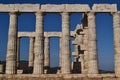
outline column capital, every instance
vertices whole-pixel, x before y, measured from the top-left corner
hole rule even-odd
[[[34,13],[36,14],[34,15],[40,15],[44,16],[45,14],[45,12],[38,11]]]
[[[120,14],[120,12],[112,12],[111,15],[112,15],[115,16],[113,15],[119,16]]]
[[[48,32],[47,32],[43,35],[45,35],[44,38],[49,38],[50,36],[49,37]]]
[[[70,12],[61,12],[60,15],[70,15]]]
[[[9,12],[9,15],[19,15],[21,13],[17,12]]]
[[[23,38],[21,37],[17,37],[17,39]]]
[[[50,38],[50,36],[46,36],[45,38]]]
[[[34,39],[36,37],[31,36],[28,38]]]
[[[90,16],[97,14],[94,12],[88,12],[87,15]]]
[[[51,38],[47,36],[43,38],[45,38],[45,42],[47,39],[47,41]]]

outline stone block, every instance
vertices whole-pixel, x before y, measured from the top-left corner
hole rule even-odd
[[[61,72],[61,70],[57,70],[57,74],[60,74]]]
[[[36,12],[40,10],[40,4],[15,4],[15,10],[18,10],[20,12]]]
[[[120,76],[119,78],[116,78],[116,80],[120,80]]]
[[[48,69],[47,71],[45,68],[44,73],[45,74],[47,74]]]
[[[86,75],[90,78],[101,78],[102,77],[101,74],[88,74]]]
[[[22,74],[23,72],[23,70],[19,69],[17,70],[17,74]]]
[[[73,46],[74,45],[77,45],[77,42],[76,41],[72,41]]]
[[[115,4],[94,4],[92,8],[93,11],[96,12],[116,12],[117,10],[117,5]]]
[[[72,51],[72,56],[78,56],[77,53],[73,52]]]
[[[67,12],[86,12],[90,11],[90,9],[89,5],[85,4],[66,4],[66,8],[65,8]]]
[[[74,31],[70,31],[70,35],[71,37],[75,37],[76,32]]]
[[[0,12],[9,12],[18,11],[14,9],[14,6],[16,5],[12,4],[0,4]]]
[[[46,5],[41,5],[41,10],[44,12],[61,12],[65,11],[65,5],[62,4],[62,5],[49,4],[44,4]]]
[[[103,80],[117,80],[117,78],[103,78]]]
[[[86,48],[84,44],[79,45],[81,46],[81,50],[86,50]]]

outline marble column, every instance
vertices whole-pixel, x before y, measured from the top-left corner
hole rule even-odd
[[[49,37],[45,37],[44,46],[45,44],[44,49],[44,66],[46,67],[50,67],[50,47],[49,49],[50,45]]]
[[[44,65],[44,48],[43,50],[44,45],[43,41],[44,37],[44,33],[43,24],[43,13],[41,12],[37,12],[36,15],[36,29],[35,42],[35,52],[34,50],[35,54],[34,64],[33,73],[34,74],[43,74],[44,70],[43,72],[44,67],[43,69]]]
[[[97,44],[96,35],[96,26],[95,17],[95,13],[92,12],[88,13],[88,25],[89,31],[88,29],[89,35],[88,34],[89,38],[88,41],[89,39],[88,44],[88,51],[89,55],[88,64],[88,74],[97,74],[98,72],[98,66],[97,53],[97,46],[96,42]]]
[[[61,67],[62,73],[65,73],[66,74],[71,72],[71,64],[70,51],[70,32],[69,19],[69,13],[65,12],[63,12],[62,14],[61,12],[62,18],[62,66]]]
[[[15,12],[11,12],[9,13],[10,15],[10,22],[9,27],[8,40],[7,52],[6,61],[6,74],[15,74],[16,72],[16,59],[17,47],[16,49],[17,45],[17,14]]]
[[[20,65],[20,37],[18,37],[17,40],[17,60],[16,58],[17,64],[18,69]]]
[[[114,52],[115,56],[114,54],[115,60],[115,75],[118,77],[120,77],[120,13],[116,12],[117,13],[113,13],[113,24],[114,38]]]
[[[29,62],[28,66],[31,67],[33,67],[34,61],[34,39],[35,41],[34,37],[30,37],[30,41],[29,54]]]

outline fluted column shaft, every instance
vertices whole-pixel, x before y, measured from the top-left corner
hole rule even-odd
[[[120,14],[116,12],[117,13],[113,13],[113,23],[114,37],[114,51],[115,57],[114,55],[115,59],[115,73],[117,77],[120,77]]]
[[[43,13],[39,12],[37,12],[36,15],[36,29],[35,42],[35,55],[34,64],[33,73],[36,74],[43,74],[44,61],[43,57],[44,59],[44,54],[43,45],[44,45],[43,41],[44,35],[43,22]]]
[[[44,45],[45,43],[44,50],[44,66],[46,67],[50,67],[50,47],[49,49],[50,45],[49,37],[45,37],[45,40]]]
[[[71,65],[70,52],[70,32],[69,19],[69,13],[65,12],[63,12],[62,14],[61,12],[62,18],[62,63],[61,70],[62,68],[62,73],[70,73],[71,71]],[[64,50],[64,51],[63,52],[63,50]]]
[[[17,43],[17,14],[13,12],[11,12],[10,15],[10,21],[9,28],[8,41],[7,53],[6,60],[6,74],[15,74],[16,72],[16,59],[17,47],[16,49]]]
[[[97,46],[96,42],[97,44],[96,40],[97,42],[96,37],[96,26],[95,17],[95,13],[91,12],[89,13],[88,14],[88,25],[89,31],[88,29],[89,34],[88,37],[89,35],[88,48],[89,55],[88,66],[88,74],[97,74],[98,72],[98,67],[97,54]]]
[[[34,39],[35,41],[34,37],[30,37],[30,41],[29,54],[29,62],[28,66],[31,67],[33,67],[34,61],[34,41],[35,43]]]
[[[17,56],[16,63],[17,61],[17,66],[19,69],[20,61],[20,37],[18,37],[17,40]]]

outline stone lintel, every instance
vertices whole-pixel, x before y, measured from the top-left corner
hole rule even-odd
[[[90,9],[89,5],[85,4],[66,4],[65,6],[66,8],[64,9],[68,12],[86,12],[90,11]]]
[[[94,4],[92,8],[92,11],[95,12],[116,12],[117,10],[117,5],[115,4]]]
[[[48,37],[53,37],[51,36],[56,37],[61,37],[61,32],[47,32]]]
[[[18,11],[14,9],[15,4],[14,6],[14,4],[0,4],[0,12],[13,12]]]
[[[42,4],[44,5],[36,4],[0,4],[0,12],[35,12],[39,11],[46,12],[87,12],[91,11],[90,7],[88,6],[90,5],[84,4]],[[116,12],[117,10],[117,5],[115,4],[94,4],[92,8],[93,13],[94,12]]]
[[[0,4],[0,12],[35,12],[40,10],[40,5],[38,4]]]
[[[61,37],[62,36],[62,32],[44,32],[44,37]],[[18,32],[18,37],[35,37],[35,32]],[[69,32],[71,33],[71,36],[75,36],[75,32],[73,31]]]
[[[35,32],[18,32],[18,37],[35,37]]]
[[[46,5],[41,5],[41,11],[46,12],[61,12],[65,11],[65,5],[63,4],[59,5],[53,4],[44,4]]]
[[[15,10],[18,10],[20,12],[36,12],[40,10],[40,4],[15,4]]]

